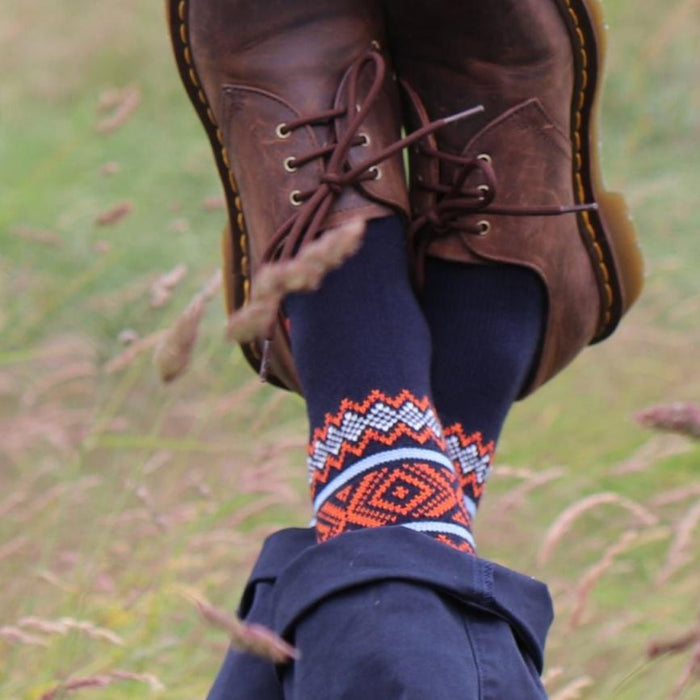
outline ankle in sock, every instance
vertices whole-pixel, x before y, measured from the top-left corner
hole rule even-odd
[[[436,406],[445,431],[447,450],[459,473],[468,512],[474,517],[490,470],[496,443],[508,412],[527,380],[538,350],[545,318],[546,298],[542,283],[534,272],[525,268],[506,265],[471,265],[430,258],[426,262],[426,283],[420,300],[431,331],[433,347],[432,384]]]

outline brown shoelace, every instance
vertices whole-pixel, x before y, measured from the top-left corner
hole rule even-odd
[[[445,185],[439,182],[416,182],[414,185],[439,196],[436,205],[418,215],[409,226],[409,239],[414,241],[414,246],[416,283],[421,287],[424,280],[424,261],[427,248],[433,240],[463,233],[479,236],[486,235],[491,228],[487,220],[481,220],[474,223],[464,221],[462,217],[482,213],[489,216],[557,216],[598,209],[597,203],[561,206],[537,206],[505,207],[492,205],[497,195],[498,180],[490,158],[482,155],[471,158],[420,145],[421,155],[456,165],[458,169],[452,185]],[[480,184],[470,188],[464,186],[474,173],[479,173]]]
[[[306,244],[322,235],[325,221],[334,203],[346,188],[359,186],[363,182],[375,179],[377,174],[376,166],[413,143],[442,127],[484,110],[479,107],[428,123],[416,131],[395,142],[370,158],[354,166],[349,165],[348,159],[351,149],[365,143],[361,128],[380,95],[386,75],[386,63],[379,51],[370,50],[354,62],[347,71],[347,106],[312,114],[286,123],[281,126],[284,135],[302,127],[327,124],[331,125],[338,119],[349,117],[342,131],[338,130],[338,140],[290,160],[287,165],[291,168],[298,168],[316,159],[323,159],[325,166],[317,187],[312,190],[294,192],[294,202],[299,209],[277,229],[263,255],[262,263],[272,263],[291,259]],[[271,345],[277,324],[275,322],[266,335],[260,371],[261,378],[266,379]],[[364,97],[359,97],[359,82],[362,71],[368,67],[374,70],[374,75],[369,89]]]

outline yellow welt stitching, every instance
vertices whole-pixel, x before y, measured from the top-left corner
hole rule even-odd
[[[582,110],[585,103],[585,89],[588,83],[588,71],[589,59],[584,34],[581,28],[579,18],[570,0],[566,0],[569,13],[574,23],[575,34],[579,42],[580,60],[582,68],[580,93],[577,102],[577,110],[574,117],[575,173],[575,182],[579,201],[583,203],[585,195],[581,170],[583,164],[582,151],[582,140],[580,132],[583,123],[582,116]],[[604,319],[600,333],[610,323],[612,316],[612,307],[614,299],[612,287],[608,282],[610,278],[608,267],[605,261],[602,249],[598,242],[596,231],[591,222],[588,212],[584,212],[582,216],[586,231],[591,239],[602,276],[605,281],[604,286],[607,306],[604,310]]]
[[[196,72],[193,65],[192,56],[188,41],[188,33],[186,25],[187,9],[187,0],[180,0],[177,11],[180,24],[179,29],[179,34],[182,45],[183,59],[189,68],[188,76],[192,84],[197,90],[197,96],[201,103],[205,106],[207,117],[216,130],[216,136],[220,146],[220,157],[225,164],[229,175],[229,184],[232,191],[234,206],[236,213],[235,217],[239,235],[239,246],[243,252],[246,248],[246,238],[245,223],[240,198],[237,192],[237,186],[234,176],[230,169],[229,159],[226,151],[222,134],[215,120],[215,116],[209,105],[205,94],[201,88]],[[244,255],[241,262],[244,278],[243,284],[244,296],[244,303],[249,302],[250,288],[250,282],[248,278],[248,258]],[[260,357],[255,345],[251,343],[250,347],[256,357]]]

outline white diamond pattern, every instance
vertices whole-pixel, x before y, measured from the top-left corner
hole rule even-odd
[[[491,454],[481,455],[476,443],[470,444],[463,448],[458,435],[451,435],[446,438],[447,454],[454,463],[459,465],[460,472],[465,475],[475,472],[478,484],[482,484],[487,481],[491,470]]]
[[[312,444],[308,464],[310,478],[316,470],[324,469],[328,457],[337,457],[340,453],[344,443],[357,444],[368,430],[375,430],[382,434],[390,434],[399,424],[404,424],[417,433],[428,427],[435,435],[437,439],[441,439],[443,432],[439,419],[432,408],[422,409],[413,402],[408,399],[396,409],[382,401],[375,403],[365,415],[349,410],[343,415],[340,426],[331,425],[327,428],[325,439],[316,441]]]

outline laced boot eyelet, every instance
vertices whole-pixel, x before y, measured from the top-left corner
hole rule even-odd
[[[284,167],[286,171],[290,173],[298,171],[298,166],[294,165],[295,160],[295,156],[289,156],[284,161]]]
[[[477,156],[477,159],[483,161],[487,163],[492,164],[493,161],[491,155],[490,155],[486,153],[482,153]]]
[[[381,50],[381,45],[379,41],[375,39],[371,41],[371,46],[374,50],[379,51]]]
[[[285,123],[281,123],[276,126],[275,133],[278,139],[288,139],[291,135],[291,131],[287,127]]]
[[[358,135],[362,140],[362,142],[358,145],[362,147],[368,147],[371,142],[371,140],[368,134],[364,132],[360,132]]]
[[[487,220],[481,220],[476,224],[479,229],[478,236],[486,236],[490,232],[491,228],[491,223]]]
[[[297,207],[301,206],[303,202],[300,198],[301,193],[300,190],[293,190],[289,196],[289,200],[292,206]]]
[[[377,165],[370,167],[368,171],[374,175],[373,180],[376,181],[381,180],[382,174],[381,170]]]
[[[483,184],[478,186],[477,190],[482,194],[484,198],[490,194],[491,190],[490,186],[488,185]]]

